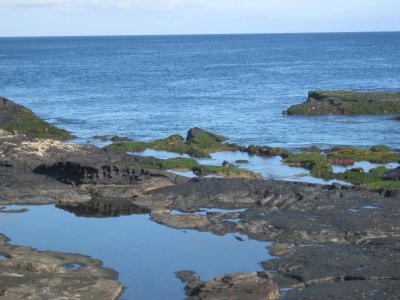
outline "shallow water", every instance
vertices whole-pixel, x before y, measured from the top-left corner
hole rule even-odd
[[[238,166],[240,168],[244,168],[261,174],[264,178],[281,180],[305,182],[311,183],[326,184],[339,183],[345,185],[349,185],[349,183],[338,180],[332,180],[326,181],[322,179],[313,177],[309,175],[309,170],[298,167],[290,167],[282,162],[282,158],[278,156],[267,158],[238,151],[233,152],[231,151],[223,151],[223,152],[210,153],[211,158],[195,158],[199,163],[207,165],[221,166],[224,161],[227,161]],[[146,149],[145,151],[133,153],[131,153],[143,156],[151,156],[162,159],[165,159],[177,157],[189,157],[188,155],[150,149]],[[191,178],[197,176],[192,172],[180,172],[171,170],[173,173]],[[246,163],[236,164],[235,160],[247,160],[250,162]]]
[[[348,166],[333,166],[333,169],[335,173],[339,172],[343,172],[346,170],[348,170],[354,168],[362,168],[365,172],[369,172],[372,169],[380,166],[384,166],[389,169],[393,169],[399,167],[400,165],[399,163],[395,163],[381,164],[371,163],[367,161],[359,161],[361,162],[356,162],[352,165]]]
[[[46,250],[68,252],[84,254],[103,261],[105,266],[112,268],[120,273],[120,279],[127,287],[121,299],[182,299],[184,295],[184,284],[175,277],[175,272],[183,270],[193,270],[204,279],[210,279],[216,276],[237,271],[248,272],[261,270],[260,262],[271,258],[266,247],[270,244],[265,242],[259,242],[238,234],[228,234],[224,236],[217,236],[210,233],[187,230],[177,230],[157,224],[151,221],[148,215],[135,215],[110,218],[87,218],[77,217],[70,213],[50,205],[44,206],[23,206],[29,208],[28,212],[20,214],[0,214],[0,232],[9,237],[12,244],[31,246],[40,250]],[[7,208],[18,208],[18,206],[12,206]],[[66,266],[75,268],[78,266]]]

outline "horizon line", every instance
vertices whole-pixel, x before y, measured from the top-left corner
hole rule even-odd
[[[276,32],[242,33],[182,33],[160,34],[109,34],[71,35],[27,35],[5,36],[0,36],[0,38],[44,38],[81,37],[157,37],[180,36],[210,36],[243,35],[275,35],[292,34],[290,35],[299,34],[336,34],[343,33],[341,34],[362,33],[400,33],[400,30],[386,30],[382,31],[380,30],[378,31],[325,31],[317,32],[319,31],[301,32]]]

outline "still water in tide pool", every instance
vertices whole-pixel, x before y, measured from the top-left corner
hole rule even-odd
[[[183,270],[193,270],[204,279],[209,279],[225,273],[258,271],[262,269],[259,263],[270,258],[267,247],[270,243],[254,241],[240,234],[228,234],[224,236],[219,236],[209,233],[190,230],[177,230],[152,222],[148,215],[136,215],[107,218],[89,218],[79,217],[50,205],[44,206],[23,206],[29,208],[29,212],[16,214],[0,214],[0,233],[4,234],[10,238],[12,244],[31,246],[40,250],[45,250],[78,253],[102,260],[105,266],[113,269],[119,272],[119,280],[127,286],[121,299],[184,299],[184,284],[175,276],[175,272]],[[17,206],[11,206],[7,208],[20,208]]]
[[[0,93],[33,109],[38,115],[55,124],[71,131],[84,141],[94,135],[117,134],[139,140],[153,140],[177,133],[184,135],[189,128],[197,126],[226,136],[233,142],[244,145],[253,144],[286,147],[347,145],[366,146],[385,144],[400,148],[400,127],[398,122],[388,120],[388,116],[325,116],[317,117],[283,116],[282,111],[292,104],[303,102],[309,90],[330,90],[334,89],[378,91],[398,91],[400,87],[400,32],[385,33],[358,33],[234,35],[173,36],[70,37],[50,38],[0,38]]]

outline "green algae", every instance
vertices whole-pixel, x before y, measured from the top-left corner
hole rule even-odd
[[[344,160],[363,161],[367,161],[373,163],[385,163],[396,162],[400,161],[400,153],[391,150],[386,146],[378,145],[379,146],[374,146],[369,149],[364,149],[346,146],[347,147],[336,147],[332,149],[328,155],[328,158],[334,160]]]
[[[361,186],[369,189],[400,189],[400,181],[391,181],[387,180],[383,181],[376,181],[364,184]]]
[[[9,108],[0,108],[0,127],[9,132],[24,134],[29,137],[36,138],[59,140],[64,140],[71,139],[76,137],[67,131],[63,129],[58,128],[52,125],[40,118],[35,115],[30,109],[21,106],[17,106],[11,109]]]
[[[286,158],[284,159],[284,163],[288,164],[289,166],[300,167],[310,170],[310,175],[315,176],[313,177],[321,178],[325,180],[329,180],[334,178],[334,174],[331,163],[329,161],[326,156],[320,154],[315,152],[304,152],[306,153],[291,154]]]
[[[235,163],[240,164],[245,164],[250,162],[247,160],[236,160]]]
[[[172,135],[166,138],[150,142],[125,142],[115,143],[104,147],[109,150],[132,152],[140,152],[146,149],[162,150],[182,154],[187,154],[193,157],[210,157],[210,153],[221,151],[229,151],[238,150],[236,145],[222,143],[227,139],[219,135],[198,128],[194,128],[188,131],[188,136],[186,140],[179,134]]]
[[[333,91],[310,91],[308,94],[308,99],[305,103],[290,106],[284,113],[291,115],[314,115],[337,114],[392,114],[400,112],[400,93],[374,92]]]

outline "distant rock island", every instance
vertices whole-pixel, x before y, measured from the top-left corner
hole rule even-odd
[[[400,93],[378,92],[364,92],[342,91],[310,91],[308,94],[308,98],[304,103],[290,106],[286,111],[282,113],[289,115],[319,115],[336,114],[340,115],[361,114],[367,114],[371,115],[380,114],[395,114],[400,112]]]

